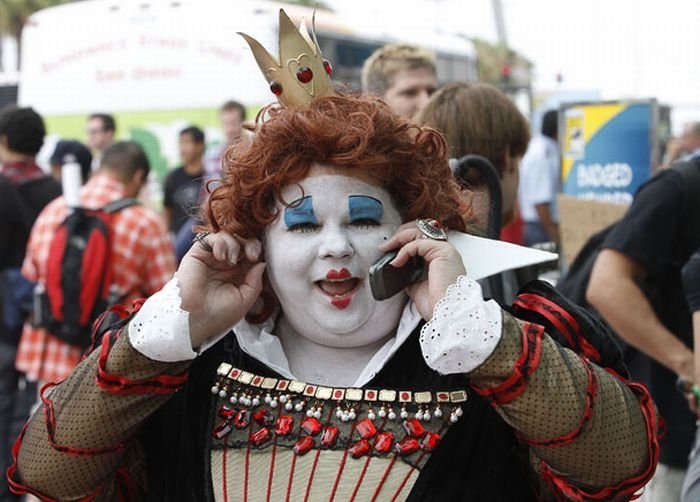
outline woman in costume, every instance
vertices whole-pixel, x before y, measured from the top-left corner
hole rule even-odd
[[[107,329],[98,348],[66,380],[43,391],[43,411],[34,416],[16,445],[17,463],[8,471],[14,491],[33,493],[48,500],[337,500],[524,501],[551,494],[578,500],[627,500],[653,473],[657,455],[657,417],[646,391],[595,364],[606,360],[622,371],[597,327],[579,311],[562,307],[545,287],[519,299],[510,313],[483,299],[478,285],[468,277],[462,258],[437,221],[452,229],[463,229],[443,138],[434,131],[406,123],[375,98],[337,95],[333,91],[316,43],[303,36],[280,14],[281,63],[276,61],[254,41],[248,40],[273,90],[285,107],[268,110],[267,120],[259,123],[251,147],[230,157],[222,185],[213,192],[208,205],[210,234],[201,234],[181,265],[174,280],[132,312],[113,310],[124,318]],[[405,266],[413,255],[423,257],[428,276],[381,303],[375,300],[369,288],[369,266],[389,250],[398,250],[393,266]]]

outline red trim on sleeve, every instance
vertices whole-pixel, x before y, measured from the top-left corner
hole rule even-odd
[[[16,495],[21,495],[30,494],[37,498],[42,502],[57,502],[57,499],[52,498],[28,486],[21,483],[15,479],[17,471],[17,460],[22,441],[29,423],[28,421],[24,426],[19,435],[12,448],[12,463],[6,471],[6,478],[8,482],[9,490]],[[78,502],[89,502],[95,499],[103,489],[101,486],[92,493],[78,500]]]
[[[124,442],[114,446],[100,448],[84,448],[61,445],[55,442],[55,437],[56,425],[53,404],[45,394],[47,390],[58,385],[55,383],[46,383],[40,391],[39,396],[43,404],[43,411],[49,442],[53,449],[71,456],[81,457],[82,456],[91,456],[120,451],[125,447]]]
[[[642,494],[635,495],[642,487],[648,483],[655,471],[659,458],[659,431],[662,425],[661,418],[658,414],[648,391],[643,385],[626,380],[625,384],[637,395],[646,426],[648,464],[644,471],[615,485],[603,488],[597,491],[587,491],[570,483],[565,477],[556,473],[541,459],[540,468],[542,477],[553,491],[558,500],[565,501],[582,501],[609,500],[619,498],[625,500],[637,500]]]
[[[117,491],[120,501],[129,502],[137,500],[137,498],[133,480],[127,465],[123,465],[116,471],[117,481]]]
[[[584,432],[589,424],[593,416],[593,403],[598,390],[597,378],[587,359],[581,358],[585,366],[588,381],[586,392],[586,399],[583,413],[578,425],[575,429],[556,438],[538,441],[534,440],[530,440],[519,434],[519,438],[525,443],[535,448],[551,448],[568,445]]]
[[[471,386],[475,391],[486,399],[493,405],[503,405],[511,402],[524,392],[531,376],[535,372],[539,365],[541,355],[542,339],[544,332],[544,327],[533,323],[525,322],[523,326],[523,334],[522,339],[523,345],[523,349],[515,364],[513,372],[505,381],[494,387],[488,388],[480,388],[474,385]]]
[[[97,385],[102,389],[115,394],[169,394],[179,390],[188,378],[189,372],[186,371],[178,375],[170,375],[164,374],[145,379],[136,380],[132,380],[125,377],[109,373],[106,368],[108,357],[111,349],[118,336],[112,336],[108,333],[103,337],[98,362],[96,381]]]
[[[514,306],[535,312],[545,317],[567,340],[571,348],[578,352],[582,353],[595,362],[600,362],[601,358],[599,351],[581,334],[579,322],[572,315],[563,308],[550,300],[540,295],[530,293],[526,293],[518,296],[513,303]]]

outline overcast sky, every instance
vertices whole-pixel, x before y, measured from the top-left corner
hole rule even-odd
[[[564,79],[563,88],[585,90],[598,89],[604,98],[615,99],[625,97],[654,97],[700,117],[700,0],[502,0],[509,44],[536,64],[536,86],[541,90],[550,90],[556,86],[555,77],[560,71]],[[379,24],[392,23],[405,28],[407,38],[418,25],[427,24],[493,40],[497,37],[490,0],[328,0],[342,15],[356,16],[361,12],[373,12],[371,16],[364,15],[365,22]]]

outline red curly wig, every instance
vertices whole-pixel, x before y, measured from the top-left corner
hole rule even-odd
[[[459,207],[458,188],[448,166],[447,146],[442,136],[432,129],[415,125],[398,116],[376,97],[368,95],[338,95],[315,99],[308,108],[299,109],[276,107],[265,108],[258,116],[254,136],[250,144],[230,149],[226,156],[222,183],[211,192],[206,208],[209,229],[216,232],[222,230],[245,238],[262,237],[265,227],[278,217],[274,208],[276,199],[286,205],[280,194],[285,186],[299,182],[306,178],[313,164],[327,165],[367,179],[388,191],[393,198],[405,222],[419,218],[437,218],[448,228],[465,230]],[[269,298],[263,294],[264,313],[270,314]]]
[[[226,156],[222,183],[213,190],[207,205],[208,222],[213,232],[222,230],[247,238],[262,236],[265,227],[275,219],[274,202],[280,199],[280,192],[285,186],[299,182],[306,178],[313,164],[329,165],[368,178],[392,195],[405,221],[426,217],[440,219],[449,228],[464,230],[458,209],[457,187],[448,168],[446,144],[442,136],[434,130],[413,125],[396,115],[377,98],[367,95],[360,96],[341,95],[315,99],[308,108],[294,109],[275,107],[264,110],[258,117],[255,134],[250,145],[230,150]],[[264,122],[260,119],[265,113],[268,117]]]

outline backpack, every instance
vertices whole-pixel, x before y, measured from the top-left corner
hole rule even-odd
[[[31,228],[41,210],[52,200],[61,194],[60,185],[50,177],[41,173],[22,180],[13,186],[17,189],[18,198],[16,210],[22,213],[22,219],[26,227],[14,236],[16,246],[21,246],[21,254],[16,257],[20,259],[19,265],[7,268],[0,273],[0,299],[1,309],[0,322],[3,342],[16,346],[19,342],[23,324],[32,312],[32,301],[35,284],[21,275],[21,259],[23,259]]]
[[[74,209],[57,228],[49,249],[45,284],[38,286],[35,295],[33,325],[46,329],[56,337],[74,346],[86,347],[90,344],[92,323],[107,307],[119,302],[122,298],[113,290],[112,249],[112,219],[114,214],[139,203],[135,199],[125,198],[113,202],[100,209],[94,210],[79,208]]]
[[[616,341],[626,353],[629,348],[628,344],[618,336],[614,332],[596,310],[586,300],[586,294],[592,269],[606,239],[617,223],[613,223],[590,237],[572,263],[566,275],[557,285],[557,290],[567,298],[585,309],[612,332]],[[691,250],[700,248],[700,157],[685,161],[680,161],[673,164],[672,169],[676,171],[682,176],[686,202],[685,215],[681,232],[681,238]],[[652,291],[645,291],[645,294],[650,295]]]

